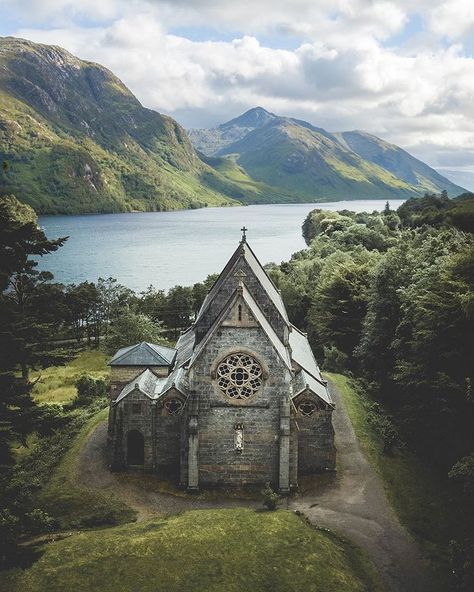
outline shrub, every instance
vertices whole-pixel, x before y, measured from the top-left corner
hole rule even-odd
[[[348,356],[343,352],[339,350],[336,346],[333,345],[329,346],[324,346],[324,369],[328,371],[339,373],[343,373],[347,371],[349,360]]]
[[[30,512],[25,515],[26,528],[27,528],[29,533],[36,534],[55,531],[58,527],[57,521],[46,512],[38,508],[35,508]]]
[[[369,408],[367,418],[368,422],[374,429],[376,433],[380,436],[383,441],[383,454],[392,454],[395,447],[400,446],[402,442],[397,429],[391,419],[383,411],[378,403],[372,403]]]
[[[73,405],[79,407],[84,407],[89,405],[98,399],[106,398],[109,391],[109,383],[106,379],[95,378],[89,375],[83,375],[76,381],[75,385],[77,389],[77,395]]]
[[[275,511],[280,503],[281,503],[281,499],[278,493],[274,491],[268,482],[266,486],[261,492],[263,499],[263,503],[264,507],[271,511]]]

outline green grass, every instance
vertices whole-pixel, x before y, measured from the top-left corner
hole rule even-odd
[[[448,566],[446,544],[452,536],[454,510],[450,501],[445,482],[431,469],[421,462],[414,454],[407,450],[400,450],[391,455],[383,454],[383,445],[380,438],[372,429],[367,420],[369,398],[360,391],[348,377],[336,374],[325,373],[326,377],[336,385],[342,396],[362,449],[368,457],[372,465],[382,478],[389,499],[401,521],[421,544],[432,568],[442,581],[447,580]]]
[[[286,511],[270,512],[257,512],[242,508],[221,510],[198,510],[171,517],[99,531],[82,533],[48,545],[42,558],[24,573],[17,573],[16,587],[11,584],[10,590],[26,592],[54,591],[149,592],[237,592],[253,590],[257,592],[287,592],[304,590],[310,592],[356,592],[380,590],[373,568],[357,549],[326,531],[316,529],[294,514]]]
[[[39,494],[38,501],[39,506],[57,519],[61,529],[126,523],[135,519],[136,513],[111,492],[98,489],[91,489],[78,485],[77,480],[81,452],[91,432],[103,421],[108,417],[108,407],[95,415],[84,425],[75,439],[73,444],[63,457],[60,463],[54,472],[51,479]]]
[[[40,377],[33,390],[33,396],[36,401],[40,403],[56,403],[63,404],[71,402],[76,395],[75,381],[83,374],[89,374],[96,378],[106,378],[111,374],[106,362],[111,357],[99,350],[84,350],[75,358],[63,366],[53,366],[39,372],[32,373],[31,380],[34,381]]]

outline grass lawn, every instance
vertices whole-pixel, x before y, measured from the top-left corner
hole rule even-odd
[[[375,469],[383,479],[387,494],[401,521],[422,545],[433,569],[443,583],[447,581],[449,568],[447,558],[446,544],[453,536],[454,521],[452,516],[455,512],[450,501],[445,482],[431,469],[425,465],[412,453],[406,450],[398,451],[391,455],[383,454],[383,446],[380,438],[372,429],[367,420],[367,407],[370,400],[354,386],[350,379],[342,375],[325,373],[326,377],[334,383],[340,391],[361,446]]]
[[[109,376],[109,369],[106,364],[110,357],[105,353],[99,350],[84,350],[78,354],[78,356],[63,366],[54,366],[40,371],[32,373],[31,380],[39,379],[33,390],[33,396],[36,401],[40,403],[57,403],[62,404],[71,402],[76,395],[75,382],[82,374],[89,374],[97,378],[105,378]]]
[[[40,506],[59,521],[61,529],[89,527],[101,525],[110,525],[126,523],[135,520],[136,513],[123,502],[111,493],[97,489],[90,489],[77,485],[77,477],[80,460],[80,453],[91,431],[101,422],[107,418],[108,407],[95,415],[85,424],[74,440],[73,444],[66,453],[47,484],[40,493],[38,500]]]
[[[304,590],[308,592],[374,592],[381,590],[372,566],[357,549],[328,532],[310,526],[302,519],[289,511],[261,512],[242,508],[221,510],[198,510],[171,517],[97,531],[81,533],[47,545],[44,555],[34,565],[11,580],[8,590],[26,592],[60,591],[117,592],[236,592],[249,591],[288,592]]]

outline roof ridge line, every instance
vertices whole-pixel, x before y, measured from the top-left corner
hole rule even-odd
[[[140,345],[141,341],[140,343],[136,344],[133,345],[128,348],[125,347],[126,351],[114,360],[115,363],[116,362],[120,360],[127,354],[128,354]],[[110,361],[112,361],[114,358],[114,356],[113,356]]]

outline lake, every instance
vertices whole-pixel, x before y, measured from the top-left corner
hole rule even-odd
[[[69,236],[69,240],[55,253],[41,258],[39,268],[51,271],[57,281],[67,284],[94,281],[101,277],[115,277],[122,284],[136,291],[141,291],[151,284],[160,289],[168,289],[176,284],[189,285],[203,280],[211,273],[220,272],[240,241],[241,229],[244,225],[248,228],[247,240],[263,264],[288,260],[292,254],[306,246],[301,233],[301,226],[308,213],[317,207],[328,210],[381,211],[387,200],[359,200],[323,203],[253,205],[245,207],[209,208],[163,212],[40,217],[40,223],[49,238]],[[396,209],[405,200],[390,200],[391,209]]]

